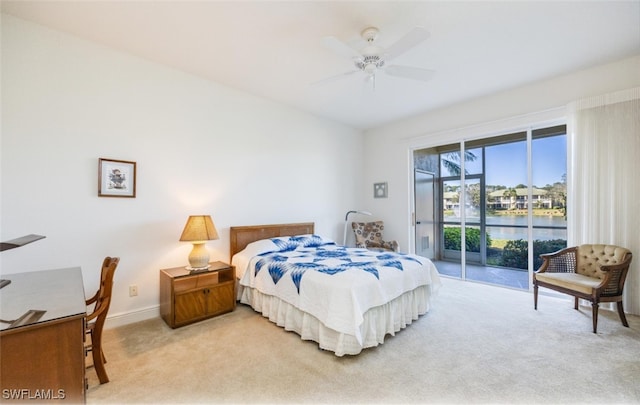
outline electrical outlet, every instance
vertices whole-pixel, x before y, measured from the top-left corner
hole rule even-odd
[[[129,296],[132,297],[137,296],[138,294],[138,289],[137,285],[130,285],[129,288]]]

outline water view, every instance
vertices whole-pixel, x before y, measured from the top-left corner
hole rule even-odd
[[[499,216],[486,215],[486,230],[491,236],[491,240],[506,239],[504,240],[523,239],[527,239],[528,216],[524,215],[497,215]],[[537,239],[541,239],[546,240],[551,239],[566,238],[566,220],[564,216],[542,215],[534,215],[532,219],[532,223]],[[466,221],[467,226],[479,226],[480,222],[480,217],[467,216]],[[445,215],[444,220],[448,223],[461,223],[461,217],[453,215]]]

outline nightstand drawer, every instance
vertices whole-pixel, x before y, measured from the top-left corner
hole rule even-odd
[[[197,281],[198,287],[208,286],[218,284],[219,275],[218,272],[214,272],[216,273],[205,274],[199,275]]]
[[[177,292],[181,292],[186,291],[191,289],[195,289],[198,285],[198,279],[195,277],[188,277],[190,278],[178,279],[174,280],[174,291]]]
[[[213,273],[209,273],[200,275],[194,277],[190,277],[179,279],[174,280],[174,292],[181,292],[197,288],[201,288],[218,284],[219,277],[217,272]]]

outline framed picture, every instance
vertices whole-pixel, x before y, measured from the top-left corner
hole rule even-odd
[[[136,194],[136,162],[99,158],[98,179],[98,196],[105,197],[124,197],[135,198]]]
[[[387,198],[387,182],[381,182],[379,183],[374,183],[374,198]]]

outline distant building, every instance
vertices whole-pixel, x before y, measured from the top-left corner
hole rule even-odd
[[[458,207],[459,205],[459,193],[457,192],[444,192],[444,209],[447,210],[452,210]]]
[[[494,191],[488,194],[487,208],[498,210],[513,209],[528,209],[528,188],[517,188],[515,189],[503,189]],[[532,200],[534,208],[552,208],[552,199],[547,197],[548,191],[543,189],[533,188],[532,191]],[[515,190],[515,195],[509,193],[509,190]]]
[[[488,194],[487,199],[487,208],[496,210],[519,209],[528,209],[528,188],[517,188],[515,189],[503,189],[494,191]],[[552,199],[548,197],[548,191],[543,189],[533,188],[532,191],[533,208],[552,208]],[[453,210],[459,207],[459,192],[444,192],[443,199],[444,210]],[[510,193],[509,190],[514,190],[516,193]]]

